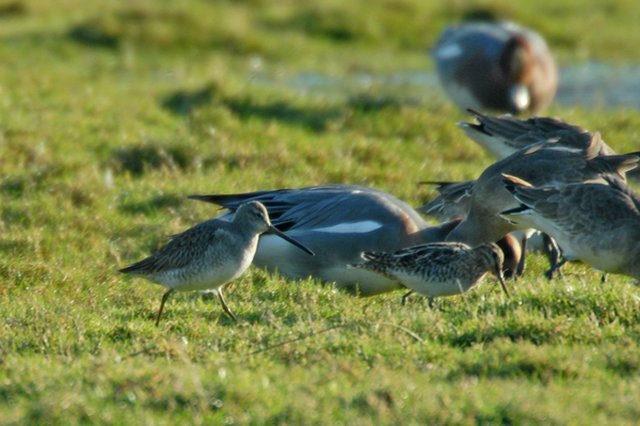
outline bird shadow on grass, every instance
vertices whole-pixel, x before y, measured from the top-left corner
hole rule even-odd
[[[305,107],[293,105],[285,100],[278,100],[266,102],[259,102],[249,97],[237,98],[224,96],[215,84],[208,84],[202,87],[190,90],[178,90],[169,94],[161,99],[161,106],[165,109],[176,115],[187,117],[191,115],[195,110],[216,104],[221,105],[241,121],[246,121],[252,119],[261,119],[267,121],[275,121],[294,126],[303,127],[315,132],[322,132],[327,130],[331,122],[340,118],[344,115],[344,110],[340,108],[318,107]]]
[[[353,110],[367,113],[380,111],[390,109],[398,109],[404,106],[419,106],[420,102],[416,100],[406,99],[401,99],[396,97],[383,95],[375,95],[367,93],[362,93],[350,97],[348,101],[348,106]]]
[[[162,329],[185,330],[192,327],[191,320],[211,322],[224,327],[234,327],[240,324],[228,316],[223,310],[215,293],[199,293],[195,292],[189,293],[178,292],[171,295],[166,304],[158,327]],[[152,324],[156,321],[160,299],[159,295],[156,302],[154,298],[150,304],[141,305],[132,310],[127,309],[115,312],[114,316],[117,324],[124,324],[128,322],[148,322]],[[121,325],[113,328],[108,334],[111,341],[126,341],[136,337],[132,335],[129,327]],[[199,306],[196,313],[196,306],[201,304],[205,307]],[[248,322],[240,318],[240,323]]]
[[[26,15],[28,11],[27,6],[21,1],[10,1],[4,2],[0,5],[0,18],[6,18],[19,16]]]
[[[191,112],[199,107],[209,104],[213,101],[217,91],[214,84],[207,84],[204,87],[192,90],[178,90],[167,96],[161,102],[162,107],[177,115],[188,116]]]
[[[72,40],[80,44],[91,47],[107,49],[114,49],[118,48],[120,41],[119,37],[103,30],[92,22],[89,22],[84,24],[80,24],[70,29],[67,36]]]
[[[318,133],[328,130],[331,122],[338,119],[343,115],[343,110],[336,108],[300,107],[292,105],[284,101],[275,101],[267,103],[258,103],[253,100],[248,98],[242,99],[229,99],[224,102],[229,110],[241,120],[246,120],[254,118],[259,118],[267,121],[271,120],[283,123],[289,125],[299,126]]]

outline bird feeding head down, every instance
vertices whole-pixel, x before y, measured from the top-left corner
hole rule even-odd
[[[490,256],[490,264],[492,268],[492,272],[496,275],[505,294],[509,297],[509,293],[504,280],[503,272],[504,254],[502,249],[498,245],[494,243],[486,244],[484,246],[485,253]]]

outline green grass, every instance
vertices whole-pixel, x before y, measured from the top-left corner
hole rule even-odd
[[[167,1],[105,2],[0,0],[0,369],[0,424],[219,424],[504,424],[634,424],[640,416],[640,296],[627,277],[613,276],[602,286],[597,273],[582,265],[567,265],[564,278],[548,284],[541,274],[546,264],[534,254],[526,275],[512,286],[513,298],[506,300],[492,281],[461,297],[439,300],[432,311],[421,297],[401,308],[398,293],[360,300],[313,281],[293,282],[254,269],[232,285],[226,298],[242,324],[231,323],[213,297],[183,293],[169,299],[160,328],[152,325],[162,288],[118,275],[117,269],[147,255],[167,237],[215,214],[216,209],[184,198],[190,193],[229,192],[341,182],[377,186],[417,205],[432,192],[415,184],[418,180],[474,178],[493,160],[454,126],[463,116],[438,93],[395,92],[382,84],[348,87],[338,95],[299,91],[289,82],[307,72],[339,79],[433,69],[424,52],[444,26],[476,8],[486,8],[543,30],[563,65],[585,60],[638,64],[640,8],[632,1],[474,2],[366,1]],[[609,144],[621,152],[638,149],[640,118],[635,110],[554,106],[549,113],[601,132]]]

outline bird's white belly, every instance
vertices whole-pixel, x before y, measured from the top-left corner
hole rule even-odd
[[[251,258],[246,258],[241,260],[227,259],[214,267],[204,268],[198,271],[185,271],[178,269],[166,274],[163,278],[163,284],[167,287],[179,291],[196,291],[215,290],[227,283],[241,276],[251,264]]]
[[[394,273],[402,284],[418,293],[422,294],[429,297],[433,297],[450,296],[460,294],[466,292],[473,284],[468,281],[453,277],[441,280],[424,280],[418,275],[402,273]]]

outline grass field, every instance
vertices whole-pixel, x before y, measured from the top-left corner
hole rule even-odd
[[[507,301],[491,279],[463,297],[437,300],[433,310],[418,296],[403,308],[398,294],[358,299],[312,281],[294,282],[254,269],[230,286],[226,298],[242,324],[232,323],[210,295],[179,294],[169,300],[160,328],[153,321],[163,288],[119,275],[117,269],[144,257],[171,235],[215,214],[213,207],[185,199],[191,193],[233,192],[342,182],[375,186],[417,205],[432,193],[416,184],[417,180],[474,178],[493,160],[454,126],[464,116],[445,101],[440,92],[393,91],[383,84],[362,84],[329,96],[291,84],[301,75],[320,75],[342,80],[358,76],[387,76],[397,72],[425,72],[434,67],[424,53],[445,25],[483,7],[543,31],[562,65],[590,60],[622,65],[640,63],[640,7],[633,1],[422,2],[418,0],[352,1],[160,1],[0,0],[0,424],[635,424],[640,417],[640,292],[627,277],[612,276],[601,286],[598,273],[583,265],[567,265],[563,278],[550,283],[540,275],[546,266],[542,256],[532,255],[526,275],[511,286],[513,297]],[[601,132],[608,143],[620,152],[639,150],[640,116],[637,110],[585,105],[552,108],[548,113]]]

